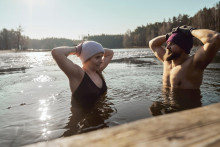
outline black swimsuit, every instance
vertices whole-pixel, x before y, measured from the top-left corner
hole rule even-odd
[[[83,78],[83,79],[79,86],[76,90],[72,96],[77,101],[82,105],[91,105],[95,103],[107,90],[107,87],[105,82],[103,78],[102,79],[102,87],[100,88],[96,86],[96,85],[90,78],[87,74],[86,71]]]

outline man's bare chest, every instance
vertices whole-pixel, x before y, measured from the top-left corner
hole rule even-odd
[[[164,70],[163,77],[163,84],[166,86],[180,88],[192,88],[196,80],[197,81],[198,81],[198,77],[195,77],[194,74],[194,72],[189,70],[189,69],[181,67],[182,66],[178,66],[173,68],[168,68]],[[194,80],[193,78],[194,77]]]

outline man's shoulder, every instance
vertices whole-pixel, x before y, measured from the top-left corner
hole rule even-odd
[[[184,63],[190,63],[191,64],[194,58],[194,55],[189,56],[187,59],[186,59]]]
[[[194,63],[194,55],[190,56],[181,64],[181,67],[185,69],[191,71],[189,72],[197,71],[197,69]]]

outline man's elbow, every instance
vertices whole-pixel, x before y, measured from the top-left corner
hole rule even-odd
[[[220,47],[220,33],[216,33],[215,38],[215,42],[217,45],[219,49]]]
[[[153,41],[154,43],[153,39],[149,41],[149,48],[151,48],[152,50],[153,46]]]

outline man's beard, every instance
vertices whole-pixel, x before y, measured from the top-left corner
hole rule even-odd
[[[167,61],[169,61],[179,58],[181,54],[177,53],[173,53],[173,52],[169,54],[168,53],[167,51],[164,56],[164,60]]]

